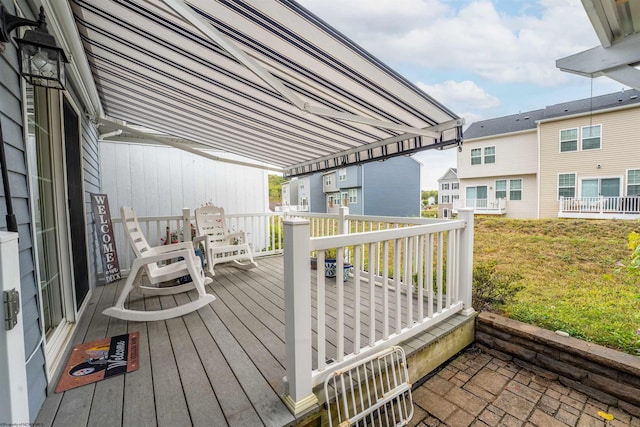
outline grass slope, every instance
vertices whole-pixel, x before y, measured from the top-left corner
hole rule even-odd
[[[521,281],[523,288],[512,301],[499,308],[506,316],[551,330],[562,330],[578,338],[621,350],[634,355],[640,354],[640,283],[623,273],[614,273],[618,261],[625,261],[630,254],[627,244],[627,235],[632,231],[640,231],[640,223],[636,221],[580,220],[515,220],[480,217],[476,219],[474,263],[496,261],[498,271],[506,273],[518,273],[523,277]]]

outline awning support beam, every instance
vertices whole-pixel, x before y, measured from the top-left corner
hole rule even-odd
[[[200,145],[199,143],[168,135],[164,137],[158,135],[145,132],[139,130],[128,126],[118,121],[106,118],[98,119],[98,124],[113,128],[120,130],[129,135],[133,135],[134,138],[127,140],[130,142],[136,142],[135,139],[139,139],[139,142],[147,142],[158,143],[176,148],[208,159],[220,162],[233,164],[246,167],[249,167],[281,173],[285,172],[282,168],[230,159],[222,158],[188,146],[185,144],[190,143]],[[185,142],[178,142],[180,140]]]
[[[163,0],[164,3],[201,31],[203,35],[207,37],[219,45],[262,80],[279,93],[302,112],[320,116],[336,118],[341,120],[365,124],[382,128],[435,138],[441,136],[430,128],[422,129],[379,120],[348,113],[311,106],[284,85],[268,71],[209,23],[195,13],[193,9],[182,0]]]

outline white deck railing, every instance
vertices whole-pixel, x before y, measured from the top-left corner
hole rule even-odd
[[[256,213],[254,214],[225,214],[228,228],[231,232],[238,231],[245,231],[255,257],[277,254],[281,254],[283,246],[282,225],[282,213]],[[193,214],[189,209],[184,209],[182,215],[168,216],[148,216],[138,217],[139,224],[149,244],[153,246],[162,245],[164,240],[173,233],[177,235],[178,241],[191,240],[191,232],[184,233],[185,224],[190,224],[195,224]],[[112,218],[120,269],[122,273],[127,274],[134,256],[123,230],[121,217]],[[191,230],[191,225],[187,225],[186,229]]]
[[[317,214],[300,212],[226,215],[229,230],[245,230],[257,256],[284,253],[286,370],[287,378],[285,401],[296,415],[315,404],[314,388],[333,372],[383,349],[399,343],[460,312],[472,314],[471,295],[473,248],[473,209],[459,209],[459,220],[441,220],[414,218],[376,217],[348,215],[348,209],[342,208],[339,214]],[[161,245],[168,231],[177,231],[179,240],[190,240],[190,233],[180,235],[179,230],[189,229],[193,219],[191,211],[186,208],[180,216],[137,217],[141,227],[150,244]],[[353,291],[355,306],[345,301],[345,284],[342,274],[335,275],[336,301],[331,303],[336,316],[327,314],[327,283],[323,269],[325,249],[337,252],[337,271],[342,273],[345,261],[353,265],[348,282]],[[127,272],[133,256],[124,235],[120,218],[113,218],[121,271]],[[317,256],[316,289],[311,287],[310,258],[312,254]],[[376,295],[361,303],[361,294]],[[312,364],[314,347],[317,353],[315,370]],[[312,303],[312,291],[316,293],[317,309]],[[350,317],[353,321],[345,328],[345,317]],[[312,314],[317,324],[312,328]]]
[[[285,219],[285,323],[287,354],[287,392],[285,401],[296,414],[313,404],[312,390],[333,372],[383,349],[399,343],[460,312],[472,314],[471,295],[473,240],[473,210],[463,208],[459,213],[460,219],[452,221],[434,221],[404,218],[386,229],[349,233],[358,221],[368,222],[366,217],[355,218],[344,214],[337,222],[338,230],[347,232],[324,237],[310,237],[313,220],[290,216]],[[353,260],[353,272],[348,281],[353,293],[353,304],[345,303],[345,284],[342,274],[338,273],[335,280],[336,294],[332,310],[336,313],[329,321],[326,309],[327,284],[322,266],[324,262],[324,250],[336,249],[337,271],[342,273],[345,260]],[[318,265],[315,292],[318,308],[313,308],[309,253],[316,253]],[[312,368],[312,348],[317,350],[317,368]],[[365,290],[371,296],[366,304],[360,302]],[[348,315],[352,320],[347,332],[344,321]],[[316,319],[315,338],[312,329],[312,317]]]
[[[490,212],[505,213],[506,211],[506,201],[503,197],[499,199],[459,199],[453,200],[453,210],[457,211],[458,210],[464,208],[473,208],[477,212],[481,212],[486,211]]]
[[[560,213],[576,213],[599,214],[640,214],[640,196],[623,196],[621,197],[581,197],[577,198],[569,197],[560,197]]]

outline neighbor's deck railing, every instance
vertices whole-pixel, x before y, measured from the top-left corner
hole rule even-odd
[[[285,336],[287,355],[287,391],[285,401],[296,415],[313,403],[313,388],[322,383],[329,374],[385,348],[399,343],[460,312],[472,313],[471,296],[473,242],[473,209],[461,209],[458,220],[439,221],[402,218],[387,228],[361,232],[357,221],[369,222],[368,218],[343,215],[328,228],[332,231],[337,228],[337,233],[326,237],[312,237],[315,216],[290,215],[284,220],[285,249]],[[323,268],[324,250],[335,249],[337,262],[335,314],[329,316],[326,310],[326,282]],[[354,305],[345,302],[345,282],[341,273],[348,253],[353,261],[353,272],[348,285],[352,288]],[[317,254],[318,269],[316,278],[317,288],[312,290],[309,253]],[[311,291],[316,291],[317,309],[312,306]],[[312,367],[313,347],[317,352],[316,369]],[[344,328],[347,315],[352,320],[349,329]],[[360,300],[366,290],[370,296],[365,303]],[[316,319],[315,338],[312,328],[312,317]],[[375,225],[364,225],[365,229]]]
[[[604,214],[640,214],[640,196],[623,196],[621,197],[560,197],[560,213],[581,213]]]

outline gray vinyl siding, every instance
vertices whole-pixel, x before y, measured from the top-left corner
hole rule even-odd
[[[419,217],[421,197],[420,186],[420,163],[409,157],[402,156],[388,159],[382,162],[372,162],[365,164],[364,169],[363,190],[364,214],[376,216],[398,216]]]
[[[35,353],[27,367],[27,371],[30,420],[34,421],[46,395],[47,378],[43,351],[41,344],[41,330],[39,324],[39,311],[37,301],[37,289],[29,201],[28,179],[25,153],[24,130],[22,112],[23,107],[22,102],[21,81],[18,72],[18,59],[16,49],[8,43],[0,58],[0,117],[4,138],[13,207],[18,225],[19,241],[20,287],[21,308],[25,338],[25,353],[27,357]],[[6,204],[4,190],[0,185],[0,228],[6,231]],[[10,13],[15,13],[13,2],[8,0],[0,0]],[[19,4],[25,13],[30,13],[30,9],[20,0]]]

